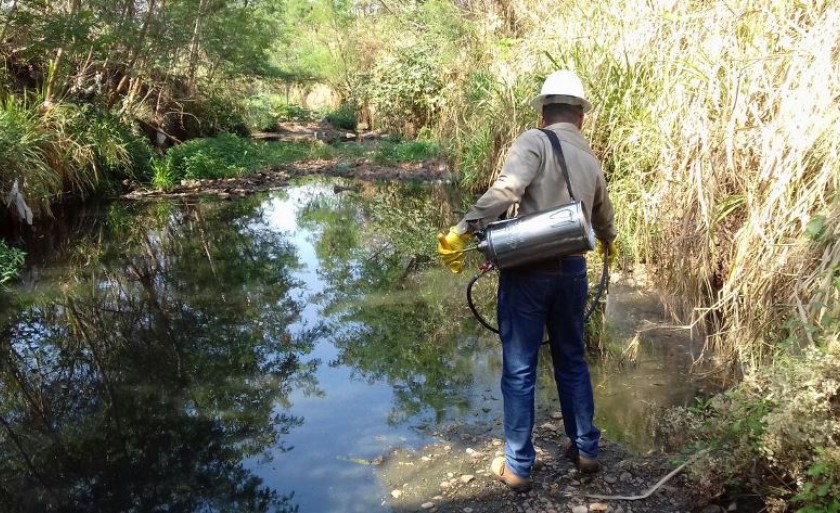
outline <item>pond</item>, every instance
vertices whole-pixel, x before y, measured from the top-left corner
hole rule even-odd
[[[232,200],[187,199],[108,204],[76,210],[29,243],[29,266],[0,309],[0,501],[11,511],[307,511],[387,511],[385,489],[371,464],[397,447],[417,448],[431,441],[436,430],[459,424],[479,425],[501,437],[500,350],[497,338],[473,320],[463,295],[471,273],[454,276],[434,259],[435,232],[456,217],[448,195],[439,185],[306,180],[279,191]],[[641,451],[654,446],[645,426],[651,407],[691,403],[698,387],[685,377],[692,360],[690,345],[642,341],[636,365],[617,367],[592,359],[599,422],[606,436]],[[546,355],[542,358],[538,402],[542,412],[559,410]],[[492,312],[492,279],[478,286],[483,308]]]

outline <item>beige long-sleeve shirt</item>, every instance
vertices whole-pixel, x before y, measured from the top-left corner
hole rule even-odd
[[[557,163],[551,143],[547,136],[537,129],[531,129],[518,136],[510,149],[499,177],[468,211],[456,227],[456,231],[463,233],[481,228],[494,221],[512,205],[518,203],[518,215],[525,215],[550,209],[569,202],[570,198],[561,167]],[[616,236],[614,225],[614,211],[607,192],[605,179],[598,160],[576,126],[570,123],[560,122],[547,127],[558,135],[569,172],[569,177],[575,198],[583,203],[585,213],[598,239],[610,243]]]

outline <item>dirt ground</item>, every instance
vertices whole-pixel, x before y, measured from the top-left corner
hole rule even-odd
[[[378,469],[382,480],[389,488],[388,506],[397,512],[427,511],[432,512],[495,513],[511,512],[532,513],[572,512],[577,513],[595,512],[620,513],[689,512],[721,513],[725,510],[718,506],[701,507],[694,503],[684,477],[680,471],[644,500],[619,500],[609,496],[641,496],[677,467],[680,462],[669,462],[664,457],[653,455],[633,456],[619,446],[604,440],[599,457],[603,470],[595,475],[582,475],[562,454],[569,440],[562,434],[562,419],[557,411],[547,419],[537,420],[534,439],[539,458],[545,466],[533,474],[534,486],[530,492],[523,494],[515,493],[491,477],[490,463],[494,457],[502,455],[501,427],[460,426],[435,434],[438,441],[415,451],[399,449],[383,459]]]

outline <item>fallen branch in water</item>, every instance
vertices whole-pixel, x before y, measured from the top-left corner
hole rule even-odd
[[[614,495],[584,494],[585,497],[590,498],[604,500],[642,500],[649,497],[663,485],[677,474],[688,465],[696,460],[708,450],[704,449],[696,453],[682,464],[661,479],[643,494],[634,496]]]

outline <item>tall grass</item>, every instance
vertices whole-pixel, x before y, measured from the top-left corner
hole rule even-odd
[[[126,177],[141,178],[147,174],[151,151],[146,143],[118,119],[87,106],[64,103],[51,104],[43,102],[43,97],[37,94],[24,94],[19,96],[7,95],[0,103],[0,193],[4,199],[16,181],[26,202],[32,209],[35,216],[50,215],[50,205],[64,194],[87,195],[102,189],[108,181]]]
[[[1,294],[3,285],[15,278],[18,274],[24,262],[25,253],[21,250],[17,248],[9,246],[2,240],[0,240],[0,292]]]
[[[739,0],[734,2],[576,2],[559,5],[548,1],[511,2],[517,23],[491,30],[492,16],[473,30],[471,61],[458,63],[460,83],[434,131],[451,146],[464,185],[479,191],[495,177],[504,151],[515,136],[538,120],[527,104],[546,74],[559,67],[573,68],[582,78],[595,107],[583,129],[603,163],[617,215],[625,265],[648,264],[669,296],[679,299],[673,307],[709,333],[708,343],[718,357],[745,372],[769,362],[776,342],[786,335],[785,321],[793,315],[812,325],[825,309],[811,299],[823,282],[811,279],[819,266],[836,265],[837,239],[826,238],[815,247],[805,234],[808,223],[834,209],[840,176],[840,6],[829,1],[805,3]],[[493,12],[491,4],[475,3]],[[836,291],[826,300],[838,301]]]
[[[41,130],[40,119],[35,108],[10,95],[0,103],[0,183],[3,201],[16,182],[33,210],[37,213],[49,208],[49,198],[60,190],[61,180],[59,175],[51,170],[47,161],[46,151],[49,144],[48,134]]]
[[[473,18],[466,58],[452,65],[457,77],[435,133],[451,147],[463,185],[479,192],[495,177],[503,153],[515,136],[538,121],[526,104],[546,74],[561,67],[574,69],[582,78],[595,107],[586,120],[583,131],[602,161],[615,207],[624,267],[646,265],[676,314],[706,332],[708,355],[715,357],[730,377],[747,377],[726,401],[731,410],[715,417],[733,445],[715,455],[717,468],[745,469],[743,475],[725,474],[750,489],[802,505],[805,511],[827,511],[818,491],[840,476],[836,377],[831,376],[840,328],[840,38],[840,4],[831,1],[787,2],[745,0],[700,2],[621,0],[563,2],[512,0],[502,12],[494,3],[475,0],[469,6],[486,14]],[[758,469],[768,470],[784,487],[753,487]],[[750,425],[730,422],[735,411],[750,410]],[[745,459],[727,468],[737,453]]]

